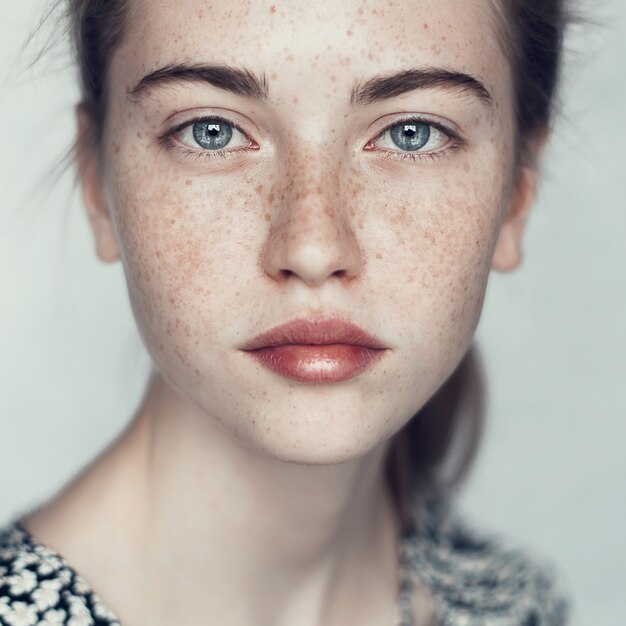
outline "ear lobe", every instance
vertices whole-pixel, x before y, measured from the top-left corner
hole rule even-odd
[[[119,250],[113,224],[104,193],[96,146],[94,141],[95,133],[95,121],[83,103],[76,107],[77,130],[76,151],[76,159],[78,168],[79,180],[81,185],[83,202],[87,211],[89,221],[95,240],[97,256],[104,262],[114,262],[120,258]]]
[[[536,197],[539,178],[538,165],[539,159],[544,149],[548,135],[547,130],[540,133],[534,141],[529,145],[530,159],[524,164],[520,165],[516,181],[513,188],[509,204],[500,229],[492,260],[492,269],[501,272],[509,272],[515,270],[521,263],[523,258],[522,249],[522,241],[525,228],[532,205]]]
[[[519,173],[517,181],[513,189],[509,206],[501,226],[496,244],[492,261],[492,269],[501,272],[509,272],[514,270],[521,264],[523,256],[521,246],[524,231],[531,205],[534,199],[537,181],[537,175],[524,166]]]

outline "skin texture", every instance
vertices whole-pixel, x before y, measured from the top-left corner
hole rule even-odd
[[[499,46],[489,2],[433,0],[278,2],[132,0],[132,21],[109,69],[109,111],[99,154],[83,150],[80,165],[85,199],[100,259],[122,262],[138,327],[156,365],[146,396],[128,430],[53,501],[29,518],[30,529],[69,558],[128,626],[180,623],[246,625],[391,624],[396,591],[394,544],[398,525],[380,473],[388,439],[418,411],[450,374],[469,346],[478,321],[490,269],[510,271],[520,263],[520,239],[536,183],[532,170],[515,170],[513,101],[509,63]],[[238,349],[260,332],[297,317],[313,318],[332,315],[351,321],[378,337],[390,350],[378,364],[348,382],[319,385],[294,382],[263,369]],[[161,67],[178,62],[230,64],[267,76],[269,97],[264,103],[197,82],[163,85],[134,99],[128,94],[143,76]],[[482,81],[491,94],[491,105],[465,92],[440,87],[413,91],[379,103],[350,106],[350,90],[373,76],[418,67],[436,67],[469,74]],[[169,128],[200,115],[227,115],[252,141],[223,159],[192,156],[180,140],[158,141]],[[416,161],[399,158],[400,150],[379,138],[385,127],[407,114],[422,114],[451,126],[461,137]],[[89,134],[90,117],[79,107],[79,142]],[[427,596],[417,599],[421,623],[427,623],[431,609]]]

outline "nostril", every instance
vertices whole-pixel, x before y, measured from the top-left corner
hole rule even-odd
[[[280,278],[284,280],[288,279],[293,276],[298,276],[300,273],[296,271],[284,268],[278,270],[277,274]],[[338,269],[326,274],[325,272],[326,277],[333,276],[342,279],[346,278],[348,275],[347,269]],[[304,275],[304,271],[302,274]]]

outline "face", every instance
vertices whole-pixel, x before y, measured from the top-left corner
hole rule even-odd
[[[99,168],[83,170],[83,183],[100,256],[107,261],[121,257],[139,330],[159,370],[175,389],[247,445],[275,458],[305,463],[339,462],[361,455],[388,440],[438,389],[468,349],[479,317],[490,268],[511,269],[519,262],[518,242],[529,195],[515,185],[512,89],[509,62],[500,47],[490,1],[436,0],[353,1],[131,0],[132,18],[121,46],[113,54],[109,77],[110,99]],[[375,336],[387,350],[363,371],[342,381],[302,382],[264,367],[240,348],[265,330],[295,319],[323,319],[347,320]],[[220,71],[215,66],[247,70],[246,76]],[[161,69],[182,65],[176,77]]]

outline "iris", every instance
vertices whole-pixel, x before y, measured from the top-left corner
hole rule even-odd
[[[229,143],[233,134],[233,129],[231,125],[220,120],[206,120],[202,121],[198,121],[193,124],[193,135],[196,142],[203,148],[210,150],[218,150],[226,147]]]
[[[430,125],[426,123],[410,122],[405,122],[391,127],[389,130],[390,136],[395,145],[402,150],[411,151],[419,150],[428,144],[431,136],[431,129]]]

